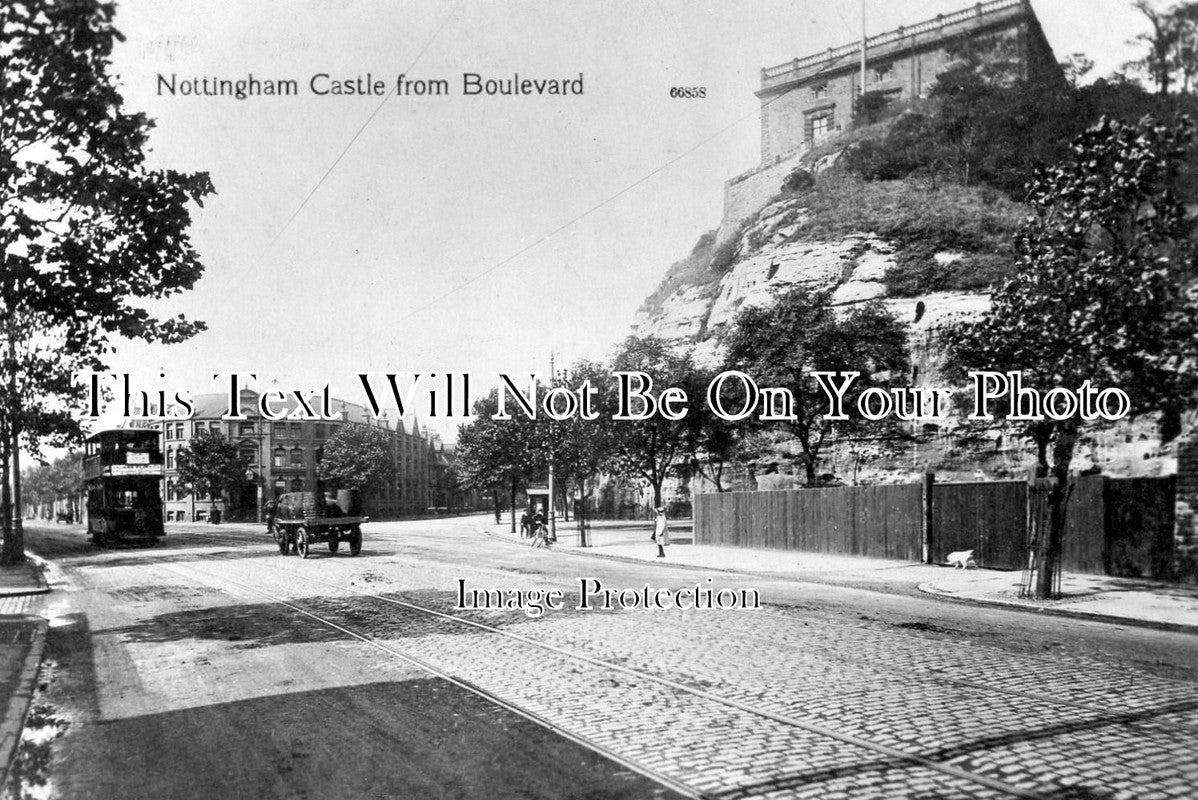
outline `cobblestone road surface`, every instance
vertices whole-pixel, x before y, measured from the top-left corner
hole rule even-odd
[[[99,585],[113,603],[136,607],[169,598],[180,609],[104,635],[126,642],[135,661],[159,642],[195,639],[192,650],[202,658],[206,648],[244,647],[247,659],[279,642],[305,641],[293,633],[304,629],[340,660],[353,660],[381,679],[410,674],[413,666],[363,644],[272,602],[277,597],[431,666],[641,768],[708,798],[976,798],[1023,796],[1059,799],[1198,798],[1198,686],[1080,650],[1022,652],[958,637],[935,616],[943,606],[920,600],[927,621],[892,622],[875,613],[832,614],[817,600],[742,611],[573,611],[570,592],[588,568],[608,583],[639,588],[648,574],[656,587],[693,586],[696,573],[602,564],[476,539],[462,526],[443,522],[429,537],[406,528],[369,538],[362,557],[283,558],[267,540],[229,533],[195,537],[168,553],[106,554],[77,561],[104,570]],[[567,609],[532,619],[517,611],[455,611],[455,581],[463,575],[481,587],[567,589]],[[388,599],[491,625],[502,633],[459,624]],[[138,691],[153,692],[154,672],[142,669]],[[860,602],[884,609],[886,598]]]

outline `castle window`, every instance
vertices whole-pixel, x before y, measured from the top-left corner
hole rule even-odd
[[[834,131],[834,115],[832,109],[807,115],[805,122],[805,138],[807,142],[814,143],[830,136]]]
[[[827,83],[821,83],[813,86],[811,91],[813,99],[819,99],[827,97],[828,95],[829,88]]]
[[[873,71],[874,82],[882,82],[890,80],[894,77],[893,72],[894,72],[892,63],[876,67]]]

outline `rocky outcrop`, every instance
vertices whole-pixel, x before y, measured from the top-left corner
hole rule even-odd
[[[885,280],[888,271],[896,267],[894,244],[874,234],[862,232],[834,240],[808,240],[798,237],[806,212],[802,200],[792,199],[769,204],[740,233],[733,267],[721,276],[709,276],[708,282],[684,284],[657,303],[643,305],[633,325],[635,333],[696,345],[699,360],[711,364],[720,360],[720,340],[742,308],[767,304],[777,295],[796,286],[830,292],[832,305],[841,309],[876,300],[887,306],[898,318],[907,321],[911,332],[912,363],[920,367],[916,382],[925,384],[937,377],[933,331],[947,323],[978,315],[989,306],[986,293],[933,292],[917,297],[890,297]],[[947,252],[937,255],[947,262],[957,256]]]

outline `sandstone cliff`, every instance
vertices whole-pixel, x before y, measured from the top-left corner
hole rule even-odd
[[[654,335],[693,347],[699,361],[713,365],[721,361],[721,339],[742,307],[768,303],[778,293],[797,285],[830,291],[833,305],[842,308],[877,300],[908,325],[913,386],[945,386],[937,332],[947,324],[981,314],[989,307],[989,290],[1014,269],[1013,235],[1027,210],[991,190],[909,181],[863,183],[832,170],[821,173],[813,184],[800,191],[779,191],[756,211],[703,236],[687,257],[672,266],[659,287],[639,309],[632,329],[639,335]],[[1018,477],[1029,464],[1027,447],[1009,430],[969,431],[952,420],[942,425],[924,425],[911,429],[917,441],[896,448],[838,445],[821,468],[842,480],[901,481],[930,468],[946,478]],[[1078,457],[1077,469],[1098,466],[1110,474],[1157,474],[1169,468],[1149,423],[1094,432]],[[758,471],[743,488],[775,488],[791,484],[787,447],[781,442],[758,460]],[[780,474],[768,479],[760,477],[762,469]]]

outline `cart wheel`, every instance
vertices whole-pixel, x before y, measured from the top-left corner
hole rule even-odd
[[[334,533],[328,542],[328,548],[331,553],[336,553],[339,548],[339,534]]]
[[[351,530],[349,536],[349,545],[351,557],[358,555],[361,549],[362,537],[360,526],[355,525]]]
[[[291,547],[290,538],[286,527],[275,523],[273,532],[280,554],[287,555]]]
[[[309,533],[306,527],[301,525],[297,528],[296,535],[296,551],[301,558],[306,559],[310,553],[310,546]]]

